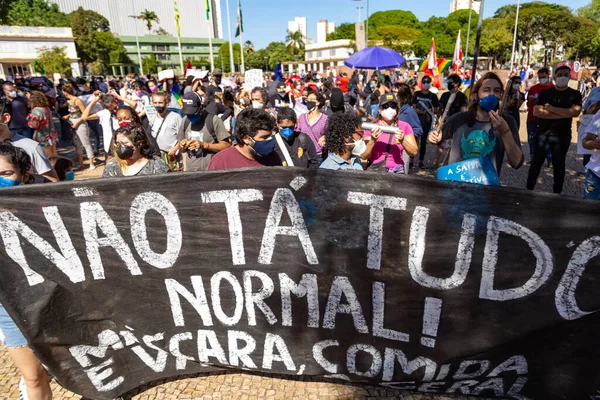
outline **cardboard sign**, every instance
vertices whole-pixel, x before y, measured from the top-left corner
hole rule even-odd
[[[159,72],[158,75],[158,80],[161,81],[174,78],[174,70],[172,69],[167,69],[169,70],[164,70]]]
[[[75,181],[49,185],[24,185],[0,190],[0,300],[42,362],[65,388],[90,399],[109,400],[147,382],[201,372],[235,371],[254,374],[278,374],[343,380],[358,385],[375,385],[441,395],[512,399],[594,399],[600,389],[599,313],[600,243],[598,224],[590,223],[598,210],[597,202],[573,198],[567,201],[530,191],[455,183],[403,175],[274,167],[251,169]]]
[[[440,180],[473,183],[484,185],[499,186],[500,182],[496,171],[489,157],[481,157],[467,160],[441,167],[437,171],[437,178]]]
[[[156,109],[153,105],[145,105],[144,107],[146,111],[146,115],[148,119],[149,125],[151,126],[154,124],[156,117],[158,114],[157,110]]]
[[[253,69],[245,71],[245,75],[244,88],[248,91],[250,91],[256,87],[263,87],[264,80],[263,75],[263,69]]]
[[[195,80],[198,79],[203,79],[207,76],[209,71],[208,70],[194,69],[187,69],[186,72],[186,76],[193,76]]]

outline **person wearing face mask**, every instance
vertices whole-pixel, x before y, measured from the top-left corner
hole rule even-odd
[[[131,106],[125,105],[120,105],[115,113],[115,115],[119,128],[130,124],[136,124],[143,125],[143,124],[139,116]],[[159,158],[161,157],[161,153],[157,143],[155,139],[149,133],[149,129],[144,126],[146,133],[148,141],[150,144],[150,152],[149,156]],[[110,149],[111,155],[114,151],[114,137]]]
[[[437,143],[450,138],[452,142],[448,164],[453,164],[465,160],[482,157],[489,157],[499,177],[504,160],[505,155],[512,168],[517,169],[521,167],[524,159],[520,144],[519,133],[515,121],[508,115],[501,116],[497,111],[503,92],[503,81],[494,73],[488,72],[472,87],[471,100],[467,111],[456,114],[449,118],[442,127],[441,132],[432,131],[430,135],[432,143]]]
[[[313,91],[308,91],[306,106],[307,107],[308,113],[301,115],[298,119],[298,123],[297,130],[307,135],[312,141],[316,149],[318,161],[321,162],[323,158],[324,134],[328,124],[329,118],[328,116],[320,112],[320,108],[324,105],[325,101],[321,94]]]
[[[63,157],[52,157],[50,160],[57,174],[60,181],[70,181],[75,179],[75,175],[73,169],[73,163],[70,159]]]
[[[352,170],[363,171],[360,155],[366,151],[367,146],[363,139],[363,132],[360,127],[361,121],[355,116],[344,114],[337,114],[331,117],[330,122],[325,133],[326,142],[325,146],[328,151],[328,156],[318,168],[333,170]]]
[[[423,133],[421,123],[416,112],[412,106],[412,91],[410,87],[407,83],[397,83],[393,86],[397,87],[397,97],[399,108],[399,120],[407,123],[410,125],[416,140],[418,142]],[[414,157],[410,157],[409,168],[412,169],[414,162]]]
[[[413,96],[412,105],[418,115],[422,130],[422,134],[420,138],[419,149],[419,169],[426,169],[424,162],[429,134],[436,115],[438,115],[440,111],[440,103],[436,94],[430,91],[432,83],[432,77],[425,75],[421,81],[422,91],[416,91]]]
[[[225,127],[221,118],[216,115],[206,111],[204,105],[205,101],[198,93],[194,92],[185,93],[182,99],[183,103],[182,112],[184,116],[179,126],[178,133],[179,146],[183,153],[183,170],[186,172],[203,171],[207,169],[209,163],[215,154],[228,148],[231,146],[230,136]]]
[[[207,88],[207,93],[209,97],[215,96],[217,92],[222,92],[222,90],[220,86],[222,79],[223,72],[219,69],[216,69],[212,72],[209,85]]]
[[[292,166],[304,168],[318,168],[320,162],[317,158],[317,154],[314,143],[309,136],[304,133],[300,132],[296,129],[297,117],[293,109],[285,107],[279,110],[277,117],[277,125],[278,131],[275,135],[276,146],[275,149],[284,166]]]
[[[525,100],[525,95],[521,90],[522,82],[519,76],[513,76],[508,81],[506,90],[509,90],[508,98],[508,102],[506,110],[510,116],[512,116],[516,123],[519,130],[520,128],[520,109],[523,104]]]
[[[114,136],[114,132],[119,128],[118,122],[115,114],[119,106],[117,98],[111,95],[104,95],[101,91],[97,91],[89,100],[89,102],[81,117],[80,121],[73,125],[73,128],[76,129],[78,123],[82,123],[82,121],[89,121],[87,122],[97,121],[103,134],[103,145],[107,161],[110,157],[111,151],[111,143]]]
[[[554,177],[553,193],[561,193],[564,181],[566,157],[571,142],[572,132],[572,120],[580,114],[582,107],[582,99],[580,91],[568,87],[571,70],[566,64],[556,68],[554,72],[555,86],[541,92],[538,98],[537,103],[533,111],[534,115],[538,120],[536,132],[534,139],[534,154],[527,180],[527,189],[533,190],[542,167],[548,151],[552,154],[552,161]]]
[[[22,376],[19,385],[20,399],[52,400],[52,392],[50,387],[46,370],[29,347],[26,339],[14,321],[9,315],[4,307],[0,303],[0,340],[7,350]],[[29,174],[32,166],[30,158],[24,150],[7,143],[0,143],[0,189],[30,183],[31,181]]]
[[[107,162],[102,177],[140,176],[145,175],[154,175],[167,173],[171,171],[163,159],[151,157],[151,145],[147,138],[146,133],[142,125],[133,123],[121,127],[116,131],[113,157]]]
[[[155,120],[151,128],[151,134],[156,141],[163,155],[163,160],[173,169],[177,168],[176,164],[179,164],[180,160],[178,141],[178,131],[182,118],[178,113],[170,111],[167,107],[170,101],[171,96],[167,93],[163,92],[155,92],[152,96],[152,101],[157,113]]]
[[[460,87],[462,83],[461,77],[458,74],[454,73],[447,76],[447,84],[448,92],[442,93],[440,100],[440,112],[443,114],[448,106],[448,111],[446,117],[446,121],[452,116],[462,111],[466,110],[468,103],[467,97],[461,92]],[[444,143],[440,142],[437,147],[434,159],[434,169],[439,166],[441,157],[444,152]],[[449,106],[450,99],[453,94],[455,97]]]
[[[275,120],[270,114],[261,109],[248,108],[238,114],[233,135],[235,142],[234,146],[220,152],[213,157],[208,166],[207,170],[219,170],[252,167],[275,166],[282,166],[282,161],[275,150],[276,141],[272,134],[275,127]]]
[[[62,91],[67,100],[69,114],[67,114],[65,119],[68,119],[72,126],[77,126],[73,139],[75,145],[78,162],[76,169],[82,169],[84,165],[83,154],[84,149],[86,151],[90,169],[95,169],[94,152],[92,148],[90,136],[87,122],[78,123],[85,109],[83,101],[79,98],[75,96],[75,92],[74,88],[71,84],[67,84],[62,87]]]
[[[34,131],[29,127],[27,122],[28,106],[28,99],[24,96],[19,95],[15,85],[10,82],[5,82],[2,87],[5,97],[12,105],[13,117],[10,123],[9,127],[11,131],[32,140]]]
[[[147,86],[151,94],[157,91],[157,84],[155,80],[150,80],[147,82]]]
[[[527,94],[527,106],[528,110],[527,121],[527,129],[529,149],[530,156],[529,163],[533,160],[534,148],[534,139],[537,127],[537,118],[533,115],[534,108],[537,104],[537,100],[541,92],[554,86],[549,77],[549,70],[544,67],[539,69],[537,73],[538,83],[530,88]],[[551,158],[551,154],[547,152],[548,165],[550,165]]]
[[[391,126],[397,128],[395,133],[380,133],[376,136],[370,131],[365,131],[364,136],[368,143],[367,148],[361,155],[361,159],[370,161],[368,169],[374,171],[384,171],[392,173],[405,173],[408,166],[404,162],[403,152],[406,151],[411,158],[416,155],[418,148],[411,126],[406,122],[399,120],[399,109],[398,102],[395,96],[391,94],[382,95],[379,100],[379,114],[374,123],[383,126]]]

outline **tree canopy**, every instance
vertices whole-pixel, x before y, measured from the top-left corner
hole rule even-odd
[[[65,47],[53,46],[55,47],[49,48],[45,47],[39,50],[36,59],[48,73],[59,73],[70,77],[72,72],[71,66],[71,62],[67,56],[66,53]]]
[[[65,27],[69,26],[69,21],[67,16],[59,10],[58,5],[53,3],[49,3],[45,0],[12,0],[10,1],[4,0],[0,5],[8,8],[5,19],[9,25],[22,26],[37,26],[60,27]]]

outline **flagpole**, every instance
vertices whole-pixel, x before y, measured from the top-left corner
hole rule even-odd
[[[174,0],[174,8],[176,21],[176,25],[178,36],[177,34],[178,49],[180,61],[180,67],[183,74],[184,72],[183,58],[182,56],[181,41],[180,28],[179,13],[176,0]]]
[[[234,64],[232,38],[231,28],[230,13],[229,0],[225,0],[226,4],[227,21],[228,29],[229,44],[230,58],[230,63],[231,77],[235,71]]]
[[[471,20],[472,12],[472,0],[469,0],[469,13],[468,26],[468,30],[466,42],[465,57],[464,56],[465,64],[468,58],[468,48],[470,33]]]
[[[245,61],[243,43],[243,24],[240,0],[238,0],[238,11],[237,9],[238,16],[238,20],[239,28],[238,26],[240,37],[240,43],[241,63],[241,67],[240,72],[243,73],[245,72]]]
[[[472,68],[471,81],[471,87],[475,84],[476,80],[477,66],[478,57],[479,53],[481,33],[483,17],[484,0],[481,0],[480,5],[480,11],[479,15],[478,22],[476,37],[474,52]]]
[[[517,35],[518,21],[520,5],[520,0],[517,0],[517,6],[515,22],[514,34],[512,48],[511,58],[510,71],[512,72],[513,68],[515,55],[515,51]]]
[[[213,11],[209,9],[206,10],[207,14],[207,18],[209,22],[210,33],[209,36],[209,50],[210,64],[211,72],[215,70],[214,63],[213,48],[212,41],[212,37],[214,34],[214,30],[213,21],[210,15]],[[208,1],[212,1],[211,0],[207,0],[207,4],[208,6]]]

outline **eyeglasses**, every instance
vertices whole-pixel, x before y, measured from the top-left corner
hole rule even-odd
[[[390,108],[397,109],[397,104],[393,103],[388,103],[381,106],[382,109],[386,109]]]

